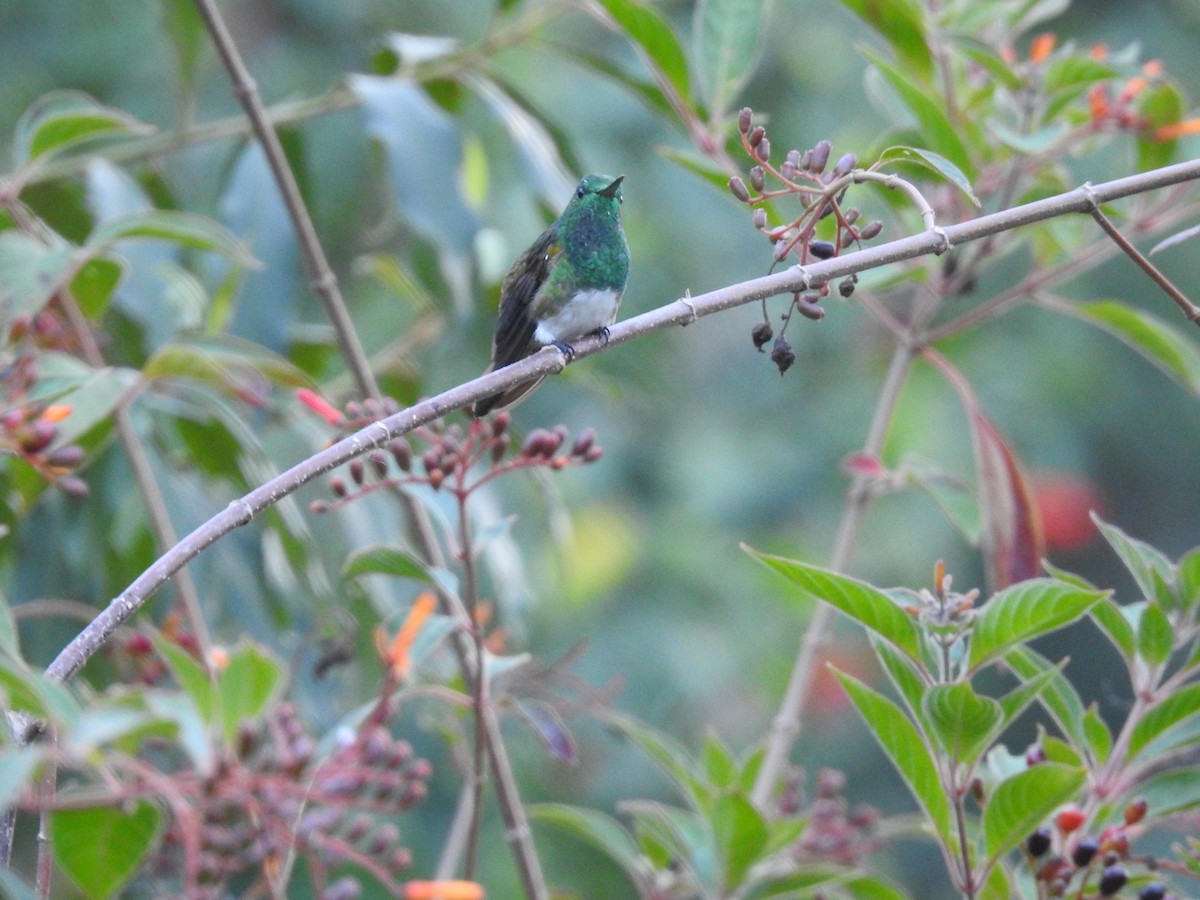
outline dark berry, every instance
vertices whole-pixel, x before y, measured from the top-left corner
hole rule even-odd
[[[1026,844],[1026,848],[1030,855],[1036,858],[1040,857],[1048,851],[1051,845],[1052,839],[1051,833],[1048,827],[1043,826],[1031,834],[1027,839]]]
[[[834,244],[828,241],[820,240],[814,240],[809,242],[808,248],[811,255],[822,260],[826,260],[831,258],[836,255],[836,248]]]
[[[1112,896],[1122,889],[1128,881],[1128,877],[1123,867],[1119,865],[1114,865],[1105,869],[1099,881],[1098,889],[1101,896]]]
[[[1166,888],[1161,882],[1151,882],[1145,886],[1139,894],[1139,900],[1163,900],[1166,896]]]
[[[1072,860],[1077,867],[1083,868],[1090,864],[1100,849],[1100,845],[1097,839],[1089,837],[1080,840],[1072,852]]]
[[[755,325],[752,330],[752,339],[755,347],[761,352],[764,345],[773,338],[773,330],[771,326],[768,322],[764,321]]]
[[[774,342],[771,358],[772,362],[775,363],[781,376],[795,363],[796,356],[789,342],[781,335]]]

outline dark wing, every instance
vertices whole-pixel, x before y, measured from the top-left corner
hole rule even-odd
[[[502,285],[497,326],[493,344],[492,367],[497,369],[522,359],[538,348],[532,339],[537,325],[530,314],[531,304],[537,292],[547,278],[553,263],[561,251],[553,228],[548,228],[515,264]]]

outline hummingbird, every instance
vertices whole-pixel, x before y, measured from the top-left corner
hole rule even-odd
[[[591,333],[607,334],[607,327],[614,322],[627,281],[629,266],[628,247],[619,215],[622,198],[620,187],[624,178],[591,173],[583,178],[563,212],[516,261],[502,282],[498,317],[489,372],[512,364],[552,344],[570,357],[574,352],[569,342]],[[541,384],[544,376],[475,402],[472,412],[477,418],[519,402]]]

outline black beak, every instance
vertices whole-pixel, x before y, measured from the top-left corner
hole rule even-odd
[[[624,177],[622,174],[616,178],[608,187],[598,192],[602,196],[610,198],[615,197],[617,191]]]

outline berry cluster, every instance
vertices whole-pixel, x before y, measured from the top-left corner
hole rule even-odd
[[[839,770],[827,768],[817,771],[813,800],[805,802],[805,776],[802,769],[795,770],[789,778],[779,805],[780,814],[807,819],[807,827],[791,850],[797,862],[806,863],[825,861],[851,866],[858,864],[865,855],[879,848],[881,841],[872,834],[879,814],[874,807],[862,804],[851,807],[844,795],[846,776]]]
[[[858,224],[861,214],[857,208],[841,206],[858,161],[854,153],[843,154],[830,169],[831,143],[824,139],[806,151],[789,150],[778,168],[771,163],[771,145],[764,126],[753,124],[753,111],[748,107],[741,110],[738,121],[744,150],[757,163],[748,171],[749,187],[739,175],[729,179],[729,189],[738,200],[754,208],[753,221],[755,228],[772,242],[774,260],[779,263],[794,253],[802,264],[834,257],[847,247],[879,236],[883,222],[873,221],[860,228]],[[794,293],[792,304],[782,316],[781,333],[776,338],[763,302],[764,321],[753,328],[752,339],[759,352],[774,338],[771,357],[782,375],[795,362],[795,355],[783,334],[793,311],[816,321],[825,315],[819,301],[829,294],[829,284],[822,283],[809,290]],[[769,226],[766,204],[785,195],[799,198],[803,210],[795,219],[779,225]],[[832,240],[816,238],[819,224],[832,215],[837,225],[832,230]],[[838,290],[843,299],[851,296],[858,280],[854,274],[839,282]],[[768,189],[768,176],[780,185]]]
[[[1097,897],[1115,897],[1130,881],[1126,865],[1129,860],[1130,832],[1146,815],[1148,805],[1144,799],[1136,799],[1125,808],[1122,824],[1106,827],[1098,836],[1086,834],[1082,830],[1087,820],[1086,814],[1076,806],[1066,807],[1056,815],[1053,825],[1040,827],[1027,838],[1024,847],[1027,859],[1039,886],[1039,896],[1062,897],[1072,890],[1083,896],[1093,881]],[[1152,881],[1143,886],[1138,895],[1139,900],[1164,900],[1169,896],[1162,882]],[[1042,757],[1036,750],[1026,755],[1031,764],[1036,764]]]
[[[189,897],[227,897],[229,880],[259,873],[266,882],[292,852],[305,857],[322,900],[357,897],[362,887],[353,876],[329,881],[329,870],[346,863],[357,864],[390,890],[398,893],[399,879],[412,862],[410,852],[401,845],[398,827],[380,817],[402,812],[424,800],[431,771],[428,762],[415,757],[408,742],[395,739],[375,718],[359,732],[347,738],[326,760],[315,759],[315,743],[286,702],[273,709],[264,722],[241,729],[236,752],[224,756],[209,775],[189,784],[185,778],[176,779],[182,791],[195,793],[196,821],[192,824],[177,817],[163,845],[166,852],[185,847]]]
[[[71,496],[82,496],[88,493],[87,483],[74,472],[84,463],[86,454],[81,446],[71,443],[53,446],[60,438],[58,424],[71,414],[72,408],[66,405],[50,405],[28,399],[28,393],[37,380],[36,358],[31,354],[23,354],[0,373],[0,387],[3,391],[2,407],[5,411],[0,416],[0,452],[6,451],[20,457],[49,482]]]
[[[376,451],[347,465],[348,478],[337,474],[328,481],[334,501],[317,500],[309,505],[312,512],[323,513],[380,489],[424,484],[435,491],[445,489],[461,499],[496,477],[518,469],[537,467],[558,471],[570,465],[596,462],[604,453],[596,443],[594,429],[585,429],[568,445],[568,430],[561,425],[551,429],[536,429],[529,433],[516,451],[509,429],[510,415],[501,413],[488,420],[473,420],[466,426],[438,422],[411,434],[425,446],[417,451],[405,436],[395,439],[383,450]],[[362,427],[348,416],[343,421],[348,429]]]

